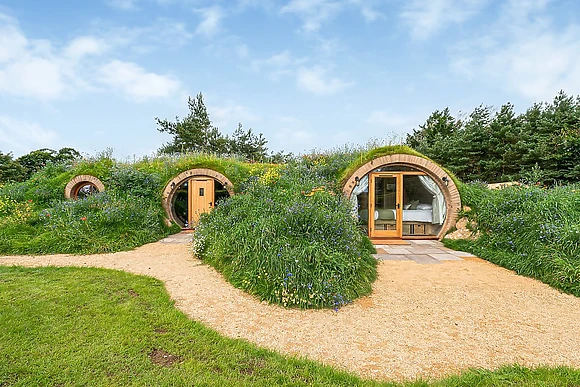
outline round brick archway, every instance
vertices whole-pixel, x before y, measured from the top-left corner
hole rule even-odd
[[[447,209],[446,219],[440,231],[437,235],[437,239],[442,239],[445,234],[456,224],[458,213],[461,208],[461,201],[459,192],[457,187],[447,172],[433,162],[427,159],[412,155],[404,154],[394,154],[392,155],[382,156],[370,161],[359,168],[352,174],[347,179],[343,186],[343,192],[349,199],[359,179],[378,168],[394,164],[402,166],[410,167],[425,173],[438,185],[442,192],[446,201]]]
[[[179,187],[187,180],[196,177],[210,177],[222,184],[231,197],[234,195],[233,185],[229,179],[219,172],[210,169],[202,168],[198,168],[185,171],[181,173],[168,182],[163,191],[162,198],[162,205],[167,215],[170,224],[171,221],[179,224],[172,204],[174,196]]]
[[[77,195],[80,188],[86,185],[91,185],[95,187],[99,193],[105,190],[105,186],[99,179],[94,176],[90,175],[78,175],[71,180],[66,186],[64,192],[65,198],[69,199],[73,198],[77,198]]]

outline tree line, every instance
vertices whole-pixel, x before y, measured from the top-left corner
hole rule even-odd
[[[14,158],[11,152],[6,153],[0,152],[0,184],[11,182],[18,182],[27,180],[35,173],[50,163],[62,163],[71,161],[82,156],[79,152],[73,148],[65,147],[57,151],[46,148],[35,150],[18,158]]]
[[[551,103],[542,102],[534,104],[523,113],[517,115],[511,103],[506,103],[498,109],[482,105],[465,117],[454,117],[447,108],[433,112],[426,121],[406,137],[406,144],[429,157],[453,172],[463,181],[473,181],[478,180],[488,182],[521,181],[536,182],[547,184],[566,183],[580,180],[580,96],[575,98],[560,91]]]

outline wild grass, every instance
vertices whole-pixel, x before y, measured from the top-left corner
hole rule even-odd
[[[362,232],[352,214],[351,205],[341,193],[334,190],[331,183],[311,169],[301,166],[295,166],[276,171],[272,170],[258,178],[251,178],[246,184],[242,193],[226,200],[210,213],[202,216],[194,234],[194,251],[196,255],[216,268],[235,286],[270,302],[290,307],[310,308],[315,307],[331,307],[338,308],[363,295],[370,293],[372,283],[376,277],[376,262],[371,253],[375,251],[369,240]]]
[[[448,246],[468,250],[485,259],[515,271],[519,274],[535,278],[566,292],[580,296],[580,185],[558,186],[551,188],[535,186],[509,187],[499,190],[489,190],[481,184],[470,184],[462,187],[462,201],[472,209],[467,215],[476,221],[481,235],[476,241],[445,241]]]
[[[93,386],[273,386],[442,386],[580,386],[580,371],[566,367],[529,369],[517,366],[507,366],[495,371],[473,370],[438,381],[412,381],[401,383],[372,381],[307,360],[281,355],[258,347],[243,340],[226,338],[179,313],[159,280],[117,271],[87,268],[25,268],[0,266],[0,386],[88,385]]]

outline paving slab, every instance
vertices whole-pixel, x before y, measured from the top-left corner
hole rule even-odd
[[[476,257],[476,256],[472,254],[467,252],[459,251],[450,250],[449,253],[459,257]]]
[[[433,258],[428,255],[408,255],[407,258],[419,264],[441,264],[441,261],[438,260]]]
[[[417,247],[417,248],[408,249],[410,250],[412,254],[424,255],[437,254],[445,253],[447,252],[443,250],[438,248],[432,247],[434,248],[428,248],[420,247],[422,248]]]
[[[412,254],[412,253],[411,249],[405,248],[396,248],[387,247],[383,248],[388,254],[392,254],[401,255]]]
[[[464,260],[459,257],[451,254],[441,253],[437,253],[439,254],[427,254],[431,257],[440,261],[461,261]]]
[[[407,261],[409,260],[407,255],[387,254],[375,254],[373,255],[377,260],[394,261]]]
[[[414,240],[410,241],[411,244],[426,245],[434,245],[438,243],[440,243],[439,242],[431,240]]]

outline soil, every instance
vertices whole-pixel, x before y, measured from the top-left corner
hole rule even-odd
[[[175,363],[181,361],[179,357],[171,354],[163,350],[157,349],[153,349],[148,355],[151,361],[155,364],[166,367],[169,367]]]
[[[422,378],[438,378],[474,367],[494,369],[502,365],[517,363],[524,366],[561,365],[580,367],[580,298],[564,294],[538,281],[520,276],[480,259],[472,258],[435,265],[421,265],[411,261],[380,261],[378,267],[379,276],[373,287],[372,295],[358,300],[336,312],[329,310],[290,310],[267,304],[231,286],[212,268],[192,257],[187,245],[157,242],[129,252],[87,256],[54,255],[50,256],[22,256],[0,257],[0,265],[104,267],[152,276],[162,280],[177,306],[192,318],[201,322],[226,336],[246,339],[258,345],[287,354],[302,356],[353,372],[367,378],[397,380]]]

